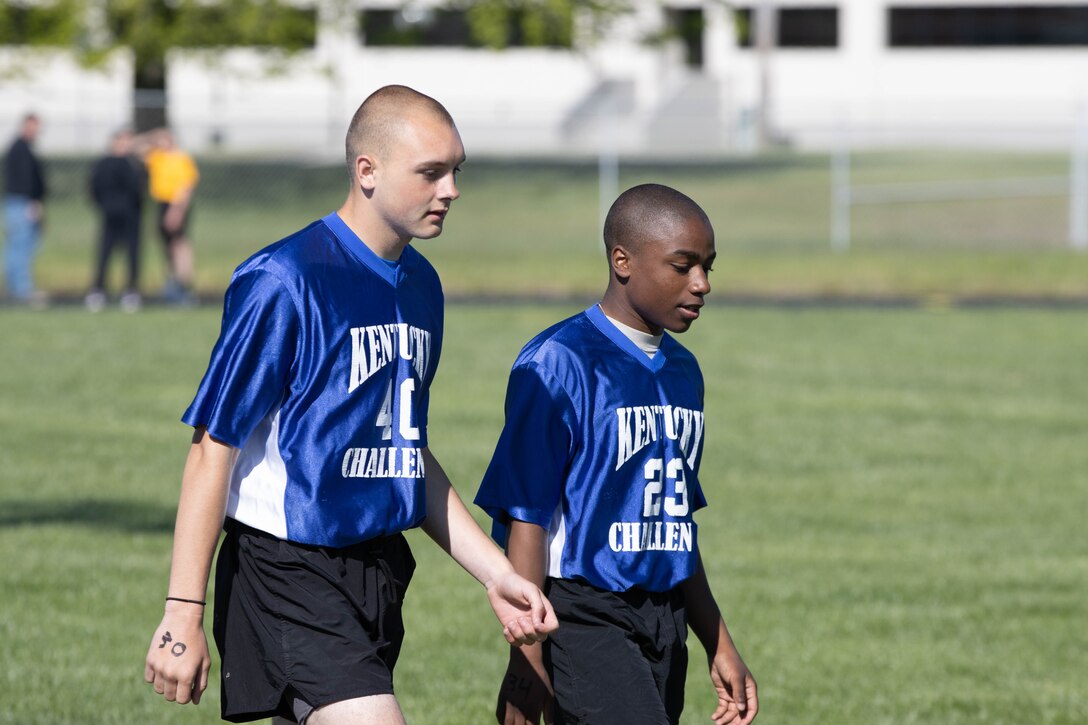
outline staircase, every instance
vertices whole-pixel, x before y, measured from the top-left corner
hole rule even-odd
[[[721,112],[721,85],[714,79],[699,75],[687,78],[678,83],[674,91],[657,108],[644,126],[644,139],[649,153],[686,154],[695,155],[710,152],[719,152],[728,148],[730,138],[729,127]]]

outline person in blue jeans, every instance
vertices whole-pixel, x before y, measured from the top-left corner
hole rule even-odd
[[[5,281],[8,296],[17,302],[32,303],[43,301],[43,297],[35,288],[32,271],[34,259],[39,248],[43,215],[43,203],[46,193],[43,169],[40,161],[31,147],[40,129],[40,118],[31,112],[23,118],[18,135],[9,148],[4,160],[4,217],[6,232],[5,265]]]

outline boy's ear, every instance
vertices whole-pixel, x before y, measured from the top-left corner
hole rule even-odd
[[[615,275],[622,280],[628,279],[631,274],[631,254],[621,245],[617,245],[612,248],[609,255],[609,259],[612,270]]]
[[[372,191],[376,185],[376,175],[377,167],[376,160],[372,156],[364,154],[355,158],[355,167],[356,183],[365,191]]]

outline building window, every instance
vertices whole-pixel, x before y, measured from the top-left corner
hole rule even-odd
[[[366,46],[419,46],[464,47],[473,45],[465,12],[460,10],[434,9],[408,7],[397,10],[362,10],[360,26]]]
[[[889,46],[894,47],[988,47],[1079,46],[1088,45],[1088,5],[1040,6],[1008,6],[912,7],[893,7],[889,9]]]
[[[570,12],[556,11],[546,6],[537,4],[520,8],[511,8],[501,5],[481,3],[467,8],[424,8],[408,6],[401,9],[365,10],[360,13],[361,40],[366,46],[437,47],[571,47],[572,19]]]
[[[685,62],[689,67],[698,68],[702,67],[704,62],[703,43],[703,35],[705,27],[705,22],[702,8],[672,8],[667,11],[668,21],[672,32],[680,41],[684,49]]]
[[[781,48],[834,48],[839,46],[838,17],[838,7],[780,7],[775,9],[776,24],[775,45]],[[757,14],[753,7],[737,8],[734,15],[738,36],[738,45],[743,48],[752,48],[757,36],[755,25]]]

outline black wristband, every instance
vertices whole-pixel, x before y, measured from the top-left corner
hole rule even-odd
[[[164,598],[167,601],[175,601],[194,604],[206,606],[206,602],[199,600],[168,596]]]

